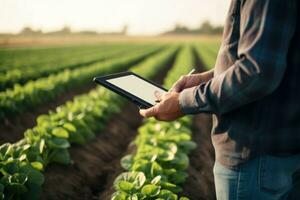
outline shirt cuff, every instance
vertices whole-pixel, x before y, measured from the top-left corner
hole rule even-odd
[[[182,112],[182,113],[187,114],[193,114],[198,113],[198,105],[196,101],[195,94],[197,87],[191,87],[193,88],[189,88],[182,91],[179,96],[179,105]]]

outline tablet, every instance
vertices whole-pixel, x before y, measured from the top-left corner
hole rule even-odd
[[[157,91],[162,94],[167,92],[167,90],[157,84],[138,75],[132,72],[122,72],[120,73],[104,76],[94,78],[94,81],[99,84],[126,98],[137,105],[141,108],[149,108],[155,105],[157,100],[154,94]]]

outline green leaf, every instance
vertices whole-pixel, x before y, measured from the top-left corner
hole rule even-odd
[[[136,195],[138,194],[134,194],[132,195],[128,197],[127,196],[127,200],[139,200],[138,196]]]
[[[4,185],[0,183],[0,194],[4,192]],[[1,198],[0,197],[0,199],[1,199]]]
[[[38,185],[42,185],[44,182],[44,178],[43,174],[34,168],[30,165],[28,164],[23,165],[25,166],[21,166],[20,171],[21,172],[25,173],[28,177],[28,182],[34,184]]]
[[[65,139],[61,138],[52,138],[46,141],[47,142],[48,142],[49,147],[54,149],[58,148],[62,149],[69,148],[70,146],[69,142]]]
[[[126,170],[130,170],[131,166],[132,168],[133,160],[133,156],[131,155],[128,155],[124,156],[121,160],[121,166]]]
[[[186,197],[182,197],[178,200],[190,200],[190,199]]]
[[[43,164],[41,162],[35,161],[36,162],[31,162],[32,167],[40,171],[44,170],[43,169]]]
[[[162,168],[157,162],[153,162],[151,166],[151,176],[154,177],[159,175],[162,174],[163,169]]]
[[[69,136],[69,139],[68,139],[70,143],[74,143],[83,145],[84,143],[85,145],[86,140],[84,136],[78,131],[79,132],[71,132]]]
[[[76,132],[77,130],[75,126],[73,124],[69,123],[65,123],[64,122],[63,127],[70,132]]]
[[[138,159],[140,160],[135,161],[132,166],[131,170],[134,171],[142,171],[146,173],[149,173],[151,169],[152,163],[150,161],[142,159]]]
[[[41,139],[39,146],[39,150],[40,154],[42,154],[44,150],[45,144],[45,140],[43,139]]]
[[[59,128],[54,128],[52,131],[52,135],[53,135],[60,138],[68,138],[69,136],[68,130],[67,132],[64,128],[60,127],[57,127]]]
[[[166,200],[176,200],[178,199],[177,195],[168,190],[164,190],[166,189],[162,190],[161,190],[159,195],[157,196],[160,198]]]
[[[181,124],[180,122],[174,122],[174,125],[175,129],[180,129],[182,125]]]
[[[185,181],[188,176],[188,174],[184,171],[178,171],[177,169],[176,173],[171,174],[169,178],[171,182],[176,183],[174,184],[179,184],[185,182]]]
[[[12,194],[17,196],[18,195],[25,193],[28,191],[25,185],[18,183],[12,183],[8,185],[7,185],[5,189],[10,193],[12,193]]]
[[[134,184],[127,181],[120,181],[118,184],[118,189],[122,191],[129,192],[134,188]]]
[[[141,191],[142,193],[143,194],[147,196],[153,197],[158,195],[160,191],[160,186],[158,186],[151,184],[147,184],[149,185],[145,185],[142,189]]]
[[[6,155],[7,151],[11,145],[12,144],[6,143],[4,145],[3,143],[0,147],[0,157],[4,157]]]
[[[22,154],[19,158],[20,161],[24,161],[27,157],[27,155],[26,154]]]
[[[21,199],[28,200],[39,200],[41,196],[42,192],[42,188],[41,185],[33,184],[34,183],[29,183],[26,185],[28,189],[28,192],[23,195]]]
[[[19,195],[24,193],[27,192],[27,187],[26,189],[25,183],[27,182],[28,178],[26,175],[26,174],[21,173],[17,173],[13,175],[10,175],[2,177],[1,182],[5,185],[5,189],[6,193],[15,195]]]
[[[196,148],[197,146],[197,144],[195,142],[191,141],[181,141],[179,144],[179,145],[183,151],[187,153]]]
[[[19,170],[19,166],[16,160],[11,160],[9,161],[2,166],[4,167],[2,167],[4,171],[10,174],[14,174],[18,172]]]
[[[187,155],[183,153],[177,153],[175,159],[174,159],[171,161],[170,162],[175,165],[177,169],[183,170],[187,168],[189,164],[189,159]]]
[[[161,178],[160,174],[159,176],[154,177],[151,182],[151,184],[154,184],[155,185],[159,183],[161,179]]]
[[[146,178],[144,174],[145,173],[140,172],[138,173],[137,174],[134,181],[135,186],[137,189],[141,188],[144,184],[146,180]]]
[[[37,124],[41,124],[41,125],[46,122],[49,122],[50,121],[50,117],[47,115],[44,114],[37,117]]]
[[[172,183],[166,182],[162,182],[161,185],[162,188],[170,191],[174,193],[178,193],[182,191],[182,189],[178,186]]]
[[[122,181],[126,181],[133,184],[136,189],[137,189],[141,188],[144,184],[146,180],[146,178],[143,172],[124,172],[117,177],[114,182],[114,187],[117,191],[119,188],[119,182]]]
[[[53,162],[61,164],[65,164],[65,165],[69,164],[71,160],[70,157],[69,153],[67,149],[57,149],[55,150],[50,154],[49,159],[50,157],[50,162]]]
[[[113,193],[111,200],[126,200],[127,194],[121,191],[120,191]]]
[[[13,175],[12,174],[10,181],[12,183],[18,183],[23,185],[27,182],[28,178],[28,176],[26,174],[22,173],[17,173]]]

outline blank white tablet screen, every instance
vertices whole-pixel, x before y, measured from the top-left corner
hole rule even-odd
[[[154,93],[156,91],[160,92],[162,94],[166,92],[162,89],[136,76],[132,75],[127,75],[129,76],[118,77],[120,78],[115,78],[107,80],[110,83],[120,88],[133,95],[138,97],[151,104],[154,105],[156,104],[155,100],[156,100]]]

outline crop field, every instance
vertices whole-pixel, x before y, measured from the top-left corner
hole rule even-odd
[[[182,75],[187,74],[194,66],[198,72],[205,71],[214,66],[219,46],[217,39],[204,41],[132,42],[99,42],[86,44],[44,45],[5,47],[0,47],[0,199],[11,200],[25,199],[32,200],[40,199],[51,200],[105,200],[109,199],[118,200],[210,200],[215,199],[214,185],[212,171],[214,160],[214,153],[210,139],[211,117],[207,114],[187,116],[173,122],[160,122],[153,119],[142,119],[138,112],[138,108],[121,97],[93,83],[92,77],[129,70],[168,88]]]

